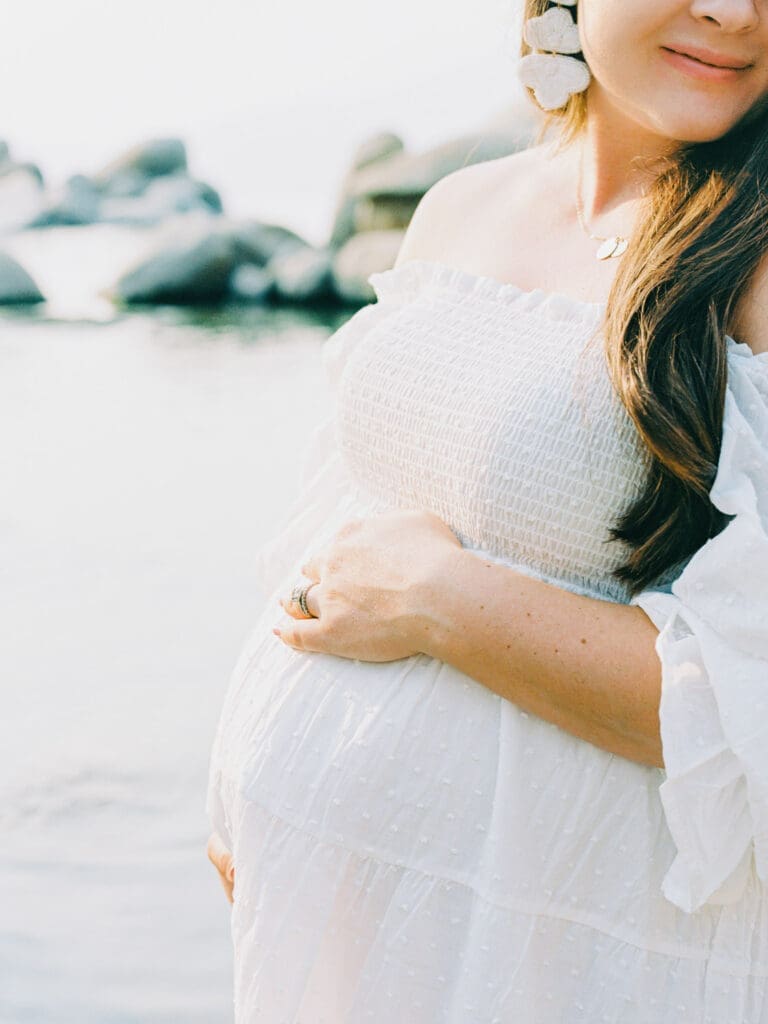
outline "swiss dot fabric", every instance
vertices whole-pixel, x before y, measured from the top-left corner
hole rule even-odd
[[[208,805],[211,822],[234,851],[236,882],[232,928],[235,956],[235,1009],[237,1024],[599,1024],[768,1024],[768,715],[768,606],[768,361],[728,338],[730,379],[721,465],[712,500],[733,517],[726,530],[665,582],[635,598],[658,625],[663,678],[661,717],[666,771],[617,757],[519,709],[457,670],[425,655],[377,664],[292,650],[270,632],[301,566],[347,519],[397,507],[425,508],[444,518],[466,548],[575,592],[626,604],[629,596],[611,575],[624,553],[608,530],[644,481],[645,453],[608,380],[599,336],[604,307],[419,260],[370,277],[379,301],[359,311],[324,344],[323,357],[335,395],[334,413],[317,429],[305,458],[303,494],[287,515],[284,529],[260,549],[264,607],[233,673],[212,755]]]

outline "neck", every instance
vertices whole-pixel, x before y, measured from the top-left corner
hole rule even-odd
[[[576,146],[575,160],[582,161],[582,201],[584,212],[593,224],[605,215],[607,220],[622,222],[632,211],[626,207],[635,207],[658,172],[660,159],[673,153],[679,145],[667,137],[660,136],[645,128],[612,107],[607,97],[596,91],[590,95],[589,110],[586,126]],[[617,210],[624,208],[624,219]]]

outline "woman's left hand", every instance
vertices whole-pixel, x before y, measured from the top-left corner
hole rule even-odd
[[[301,567],[302,575],[315,582],[307,594],[307,605],[313,617],[307,618],[288,593],[279,601],[287,615],[274,630],[283,642],[299,650],[321,652],[363,661],[386,662],[420,653],[427,638],[429,611],[433,610],[434,584],[447,560],[462,548],[456,536],[437,515],[417,510],[398,510],[365,518],[353,519],[344,524],[328,544]]]

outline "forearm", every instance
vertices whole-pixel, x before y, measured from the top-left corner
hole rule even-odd
[[[658,713],[661,691],[660,663],[654,647],[658,631],[641,609],[576,595],[459,548],[421,592],[424,612],[421,622],[422,651],[457,668],[516,705],[601,748],[640,763],[663,767]]]

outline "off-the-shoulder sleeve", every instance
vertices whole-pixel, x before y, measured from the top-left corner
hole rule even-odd
[[[338,381],[349,353],[362,337],[401,307],[408,297],[407,289],[390,287],[391,272],[384,272],[368,278],[376,288],[379,301],[360,308],[336,331],[324,341],[321,350],[321,360],[331,397],[330,410],[310,431],[303,451],[298,454],[298,495],[285,511],[280,529],[261,546],[255,555],[257,582],[264,596],[273,596],[291,574],[298,575],[300,567],[309,555],[327,541],[355,499],[355,488],[339,448],[336,436],[336,395]]]
[[[724,530],[698,550],[671,586],[671,592],[648,590],[633,598],[660,630],[656,646],[663,670],[659,717],[666,776],[659,789],[665,817],[678,853],[663,880],[662,892],[669,901],[689,913],[706,904],[733,903],[742,897],[754,863],[759,878],[768,885],[768,360],[729,338],[729,374],[720,462],[711,494],[712,503],[730,518]]]

